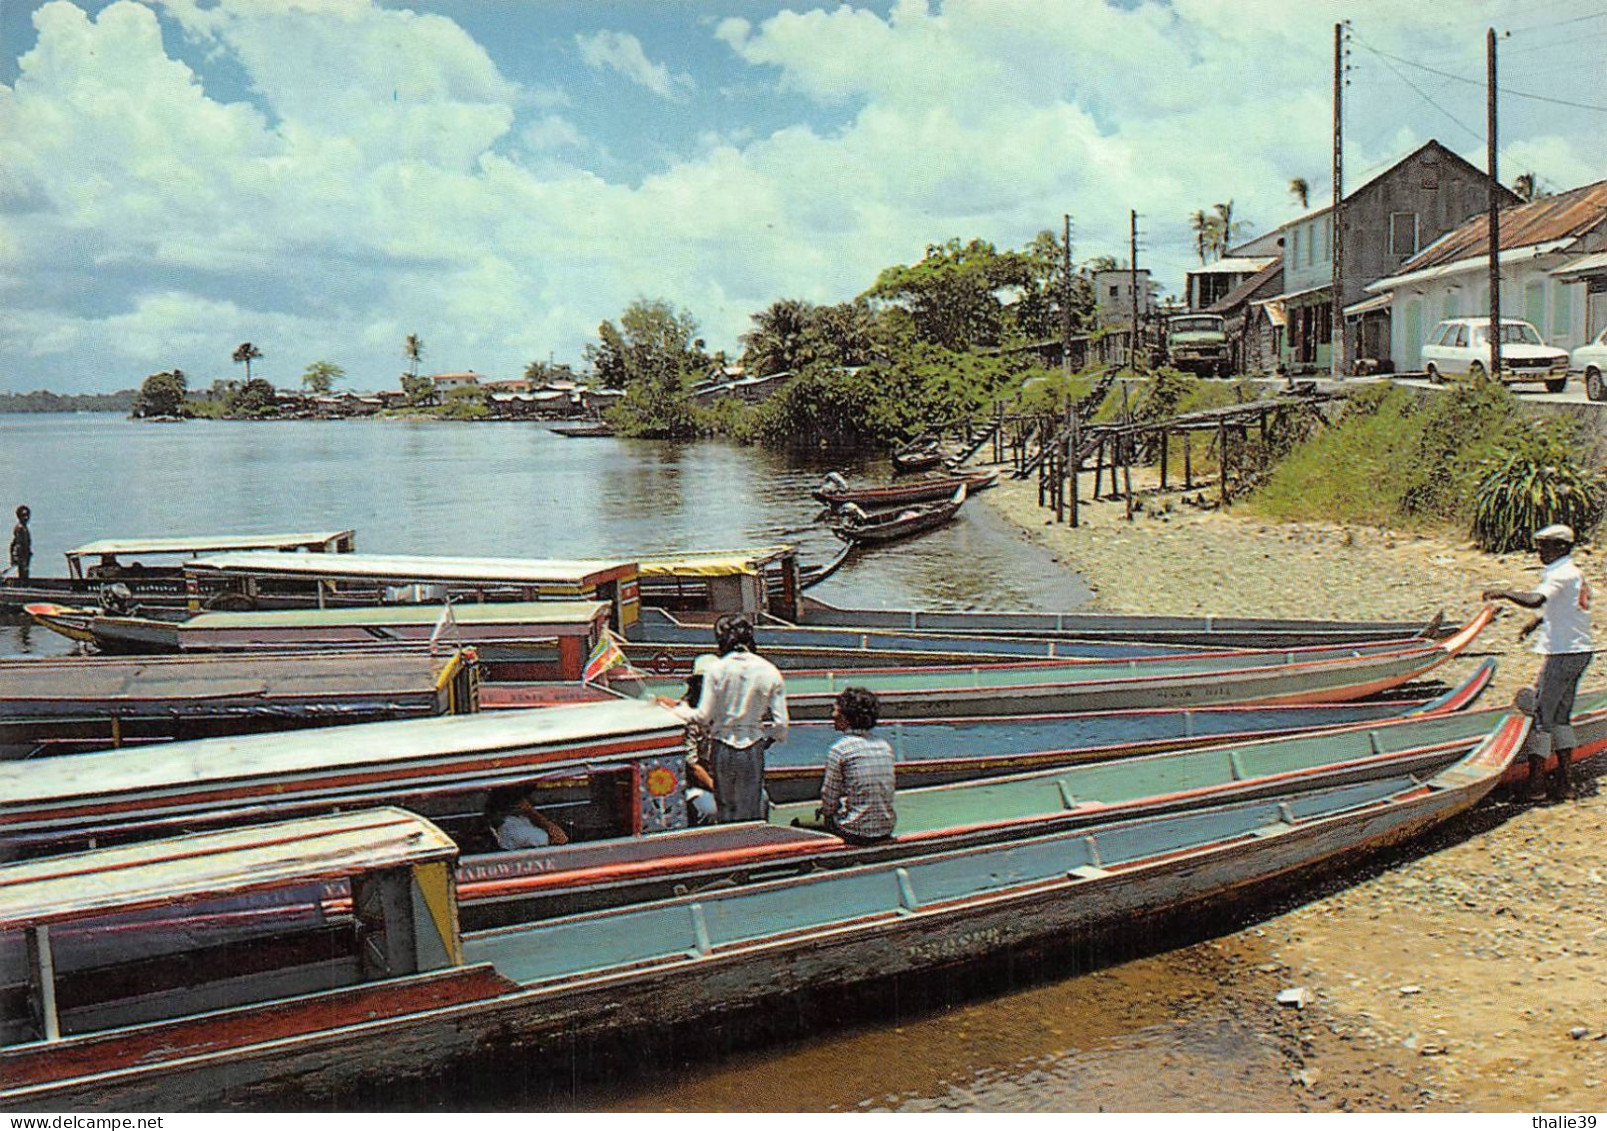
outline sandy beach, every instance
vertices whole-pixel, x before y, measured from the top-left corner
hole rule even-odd
[[[1607,806],[1587,764],[1574,801],[1549,806],[1493,799],[1464,820],[1354,884],[1328,892],[1247,930],[1201,945],[1226,954],[1238,972],[1222,986],[1261,1003],[1280,989],[1303,987],[1311,998],[1303,1010],[1287,1009],[1300,1041],[1290,1106],[1319,1109],[1600,1110],[1607,1101],[1607,867],[1601,856]],[[1537,570],[1532,555],[1489,556],[1462,539],[1368,528],[1269,522],[1239,508],[1200,510],[1176,495],[1147,497],[1131,523],[1119,501],[1084,506],[1079,529],[1055,523],[1032,481],[1008,481],[982,497],[1087,580],[1099,611],[1426,620],[1440,610],[1455,620],[1473,612],[1486,585],[1527,586]],[[1484,656],[1497,657],[1500,673],[1485,702],[1499,705],[1534,678],[1539,662],[1516,637],[1524,615],[1510,608],[1445,675],[1456,679]],[[1576,556],[1590,578],[1601,574],[1600,557],[1585,549]],[[1607,671],[1590,671],[1582,686],[1598,686]]]

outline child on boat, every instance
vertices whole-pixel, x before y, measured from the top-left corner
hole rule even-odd
[[[827,752],[821,798],[821,814],[827,829],[853,845],[866,845],[889,839],[897,822],[894,806],[895,779],[894,758],[890,744],[871,733],[879,722],[879,701],[872,690],[851,686],[838,695],[834,708],[833,725],[843,736]]]

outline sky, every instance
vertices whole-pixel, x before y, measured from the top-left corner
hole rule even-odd
[[[0,391],[103,391],[136,386],[149,373],[180,367],[196,386],[243,375],[229,358],[242,340],[263,351],[252,373],[292,388],[312,361],[336,362],[353,389],[396,388],[406,334],[424,340],[424,371],[476,370],[490,378],[517,377],[531,360],[580,363],[599,325],[639,299],[663,299],[696,318],[708,348],[738,352],[752,314],[783,298],[840,303],[868,289],[879,272],[952,237],[1018,248],[1072,214],[1074,257],[1127,256],[1129,209],[1139,212],[1139,262],[1172,294],[1195,259],[1188,215],[1228,199],[1252,236],[1300,214],[1288,182],[1306,178],[1316,206],[1330,190],[1333,24],[1350,21],[1345,158],[1349,187],[1434,137],[1483,167],[1485,29],[1501,33],[1501,179],[1531,170],[1552,191],[1607,178],[1607,0],[1446,0],[1424,5],[1370,0],[897,0],[812,6],[805,0],[0,0]]]

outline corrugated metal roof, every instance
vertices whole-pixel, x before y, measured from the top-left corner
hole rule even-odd
[[[1471,271],[1487,269],[1488,257],[1487,251],[1481,254],[1469,256],[1380,279],[1366,285],[1365,290],[1376,293],[1407,285]],[[1498,258],[1502,265],[1525,261],[1560,250],[1574,241],[1571,237],[1547,242],[1502,250]]]
[[[1607,272],[1607,251],[1584,256],[1566,263],[1554,269],[1550,274],[1566,281],[1571,281],[1586,275]]]
[[[1350,317],[1356,317],[1371,312],[1388,308],[1393,300],[1393,292],[1388,292],[1360,301],[1345,308],[1343,313]]]
[[[1219,300],[1206,308],[1207,313],[1227,314],[1252,298],[1263,289],[1281,288],[1283,271],[1283,264],[1281,258],[1274,258],[1263,268],[1233,288]]]
[[[185,900],[336,877],[457,856],[457,846],[431,822],[398,809],[388,808],[187,836],[7,865],[0,876],[0,928],[8,929],[72,919],[110,911],[124,912]]]
[[[1279,257],[1256,257],[1230,256],[1197,268],[1191,268],[1185,272],[1190,275],[1234,274],[1259,272],[1274,262],[1280,262]]]
[[[1575,239],[1607,220],[1607,179],[1527,203],[1500,209],[1500,246],[1503,252],[1542,243]],[[1402,265],[1399,274],[1404,275],[1474,256],[1489,255],[1488,212],[1482,212],[1472,217]]]

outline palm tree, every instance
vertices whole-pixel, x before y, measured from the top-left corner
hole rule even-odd
[[[419,365],[425,349],[423,341],[415,334],[408,334],[404,341],[404,354],[410,361],[409,375],[417,377]]]
[[[1304,177],[1295,177],[1290,180],[1288,190],[1298,203],[1302,210],[1308,208],[1309,204],[1310,184]]]
[[[248,383],[251,379],[251,362],[264,356],[260,350],[248,341],[240,344],[233,352],[232,359],[237,364],[243,363],[245,367],[246,379]]]
[[[1207,215],[1203,210],[1194,210],[1189,219],[1191,229],[1194,234],[1196,250],[1202,265],[1207,262],[1208,254],[1216,245],[1216,238],[1214,232],[1215,218]]]
[[[1232,216],[1234,203],[1231,198],[1225,202],[1212,205],[1215,212],[1215,246],[1218,257],[1225,255],[1229,247],[1239,236],[1247,226],[1246,222],[1233,220]]]
[[[1537,175],[1532,171],[1525,171],[1517,176],[1513,183],[1512,188],[1518,197],[1525,202],[1531,202],[1543,194],[1539,191]]]

